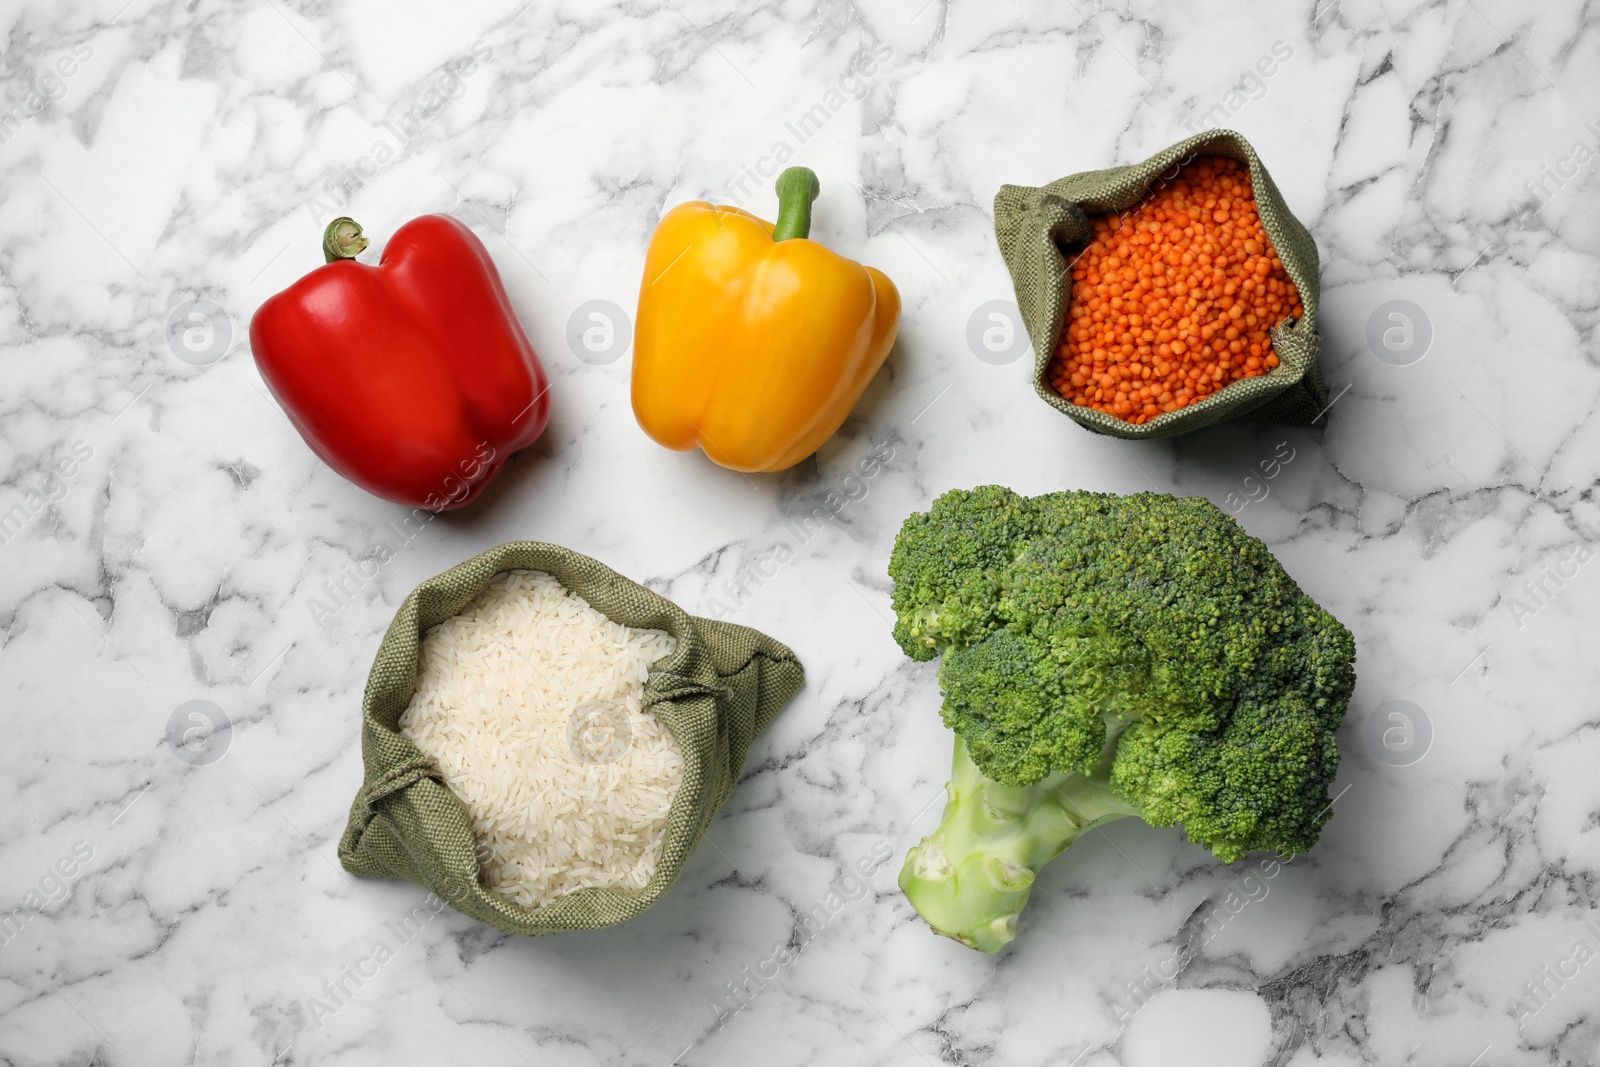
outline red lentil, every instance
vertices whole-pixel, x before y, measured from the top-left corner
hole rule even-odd
[[[1271,347],[1270,328],[1304,313],[1299,294],[1274,251],[1255,206],[1249,168],[1244,164],[1224,157],[1202,157],[1184,166],[1174,180],[1160,187],[1127,212],[1093,217],[1091,241],[1074,265],[1066,330],[1048,369],[1048,378],[1065,399],[1139,424],[1195,402],[1239,380],[1267,373],[1280,362]]]

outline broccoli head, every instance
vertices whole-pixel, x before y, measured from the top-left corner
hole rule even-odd
[[[1294,855],[1311,848],[1329,814],[1328,790],[1339,761],[1334,737],[1355,683],[1352,634],[1300,590],[1265,546],[1204,498],[1063,492],[1028,499],[998,486],[941,495],[928,513],[911,515],[898,536],[890,563],[897,642],[912,659],[941,658],[942,718],[958,738],[949,801],[940,828],[910,852],[900,884],[936,930],[992,952],[1011,939],[1035,871],[1089,829],[1113,818],[1136,814],[1155,826],[1177,826],[1228,863],[1255,849]]]

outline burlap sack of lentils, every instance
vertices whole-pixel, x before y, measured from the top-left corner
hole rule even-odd
[[[1040,188],[1004,185],[994,199],[995,232],[1035,354],[1034,387],[1040,397],[1090,430],[1130,440],[1173,436],[1237,418],[1305,427],[1325,423],[1328,397],[1320,367],[1317,322],[1319,291],[1319,256],[1309,232],[1289,211],[1282,196],[1250,144],[1235,131],[1215,129],[1186,139],[1136,165],[1072,174]],[[1046,370],[1060,340],[1071,293],[1071,265],[1091,237],[1090,216],[1131,209],[1154,187],[1175,177],[1179,166],[1195,156],[1227,156],[1249,165],[1258,213],[1287,274],[1299,290],[1304,312],[1299,321],[1273,330],[1272,340],[1281,364],[1265,375],[1239,381],[1178,411],[1164,413],[1140,425],[1067,401],[1051,385]]]
[[[657,902],[679,876],[717,810],[730,798],[748,747],[804,683],[803,668],[789,648],[750,628],[688,615],[671,602],[584,555],[548,543],[520,542],[501,545],[426,581],[407,597],[384,637],[369,676],[363,702],[362,746],[365,774],[339,846],[341,864],[356,876],[404,878],[424,887],[461,912],[509,934],[528,935],[602,928],[634,917]],[[612,620],[633,627],[665,630],[678,640],[675,653],[652,666],[645,687],[644,706],[666,725],[684,753],[684,777],[669,813],[665,845],[653,879],[642,889],[588,888],[570,893],[537,910],[519,905],[480,884],[477,852],[467,809],[439,778],[437,768],[397,729],[414,690],[422,635],[431,627],[462,611],[498,574],[519,568],[547,572]]]

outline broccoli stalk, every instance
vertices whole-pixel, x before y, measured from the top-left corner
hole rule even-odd
[[[1354,686],[1354,642],[1349,632],[1298,588],[1263,544],[1204,499],[1066,492],[1030,498],[991,486],[943,494],[928,513],[907,518],[890,559],[897,641],[912,659],[941,658],[942,719],[957,737],[949,800],[939,829],[909,853],[900,885],[934,929],[990,953],[1011,940],[1037,871],[1091,828],[1133,814],[1156,826],[1177,826],[1228,863],[1257,848],[1292,855],[1312,846],[1329,814],[1328,788],[1339,762],[1334,736]]]
[[[1054,775],[1028,786],[1008,786],[986,777],[971,759],[964,741],[957,736],[947,802],[939,828],[910,850],[898,883],[912,904],[936,932],[993,954],[1016,936],[1018,917],[1027,902],[1037,871],[1090,830],[1119,818],[1139,814],[1138,809],[1119,798],[1109,786],[1110,760],[1090,774],[1076,772]]]

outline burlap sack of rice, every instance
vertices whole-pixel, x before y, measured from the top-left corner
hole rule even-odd
[[[1132,440],[1172,436],[1239,419],[1299,426],[1323,425],[1329,398],[1320,367],[1317,321],[1320,288],[1318,252],[1310,234],[1291,212],[1251,145],[1234,130],[1212,130],[1188,138],[1138,164],[1070,175],[1041,187],[1003,185],[994,201],[995,232],[1035,354],[1033,388],[1044,401],[1094,432]],[[1091,237],[1090,216],[1133,209],[1157,183],[1174,178],[1183,164],[1198,156],[1224,156],[1249,166],[1258,214],[1286,273],[1299,291],[1304,313],[1297,321],[1273,329],[1271,337],[1280,364],[1264,375],[1242,379],[1177,411],[1165,412],[1140,425],[1064,399],[1049,380],[1048,367],[1058,346],[1071,297],[1073,261]]]
[[[789,648],[750,628],[689,615],[669,601],[586,556],[548,543],[518,542],[499,546],[423,583],[405,600],[380,645],[363,698],[362,748],[365,772],[338,849],[342,865],[357,876],[407,878],[459,911],[507,933],[529,935],[602,928],[635,917],[658,901],[680,874],[717,810],[729,799],[749,745],[804,683],[803,669]],[[401,721],[419,685],[419,655],[428,630],[464,612],[498,577],[525,571],[547,574],[610,621],[642,631],[660,631],[670,654],[649,666],[639,705],[669,731],[681,758],[681,781],[670,801],[663,838],[647,881],[639,887],[603,886],[574,889],[532,908],[485,884],[482,842],[475,839],[472,812],[447,784],[444,772],[402,730]]]

